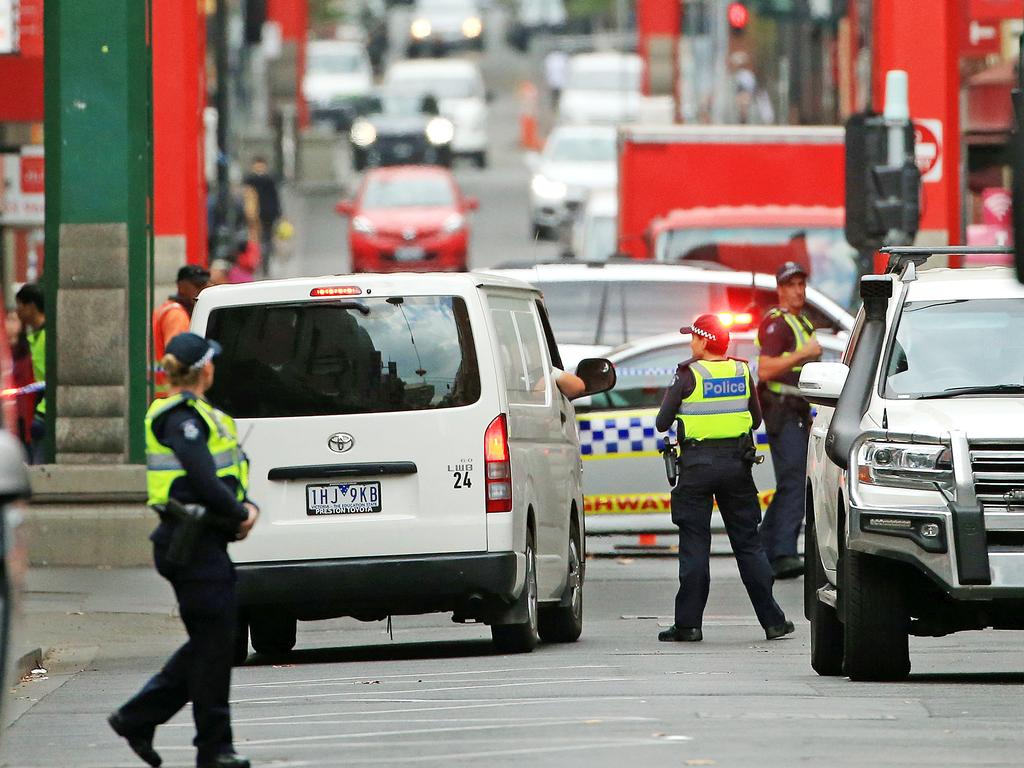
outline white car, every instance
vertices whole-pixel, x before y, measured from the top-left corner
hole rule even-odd
[[[567,364],[592,356],[604,357],[616,346],[645,337],[677,330],[704,312],[729,313],[734,330],[756,326],[766,310],[778,303],[775,276],[729,270],[640,262],[636,263],[574,263],[540,264],[532,268],[492,269],[483,271],[531,282],[543,292],[557,343]],[[854,317],[815,289],[808,288],[805,311],[821,335],[838,335],[850,331]]]
[[[261,506],[260,523],[245,541],[231,545],[237,570],[241,624],[235,658],[245,658],[249,635],[257,652],[288,652],[296,642],[296,621],[344,616],[375,622],[393,615],[452,612],[455,622],[481,621],[491,625],[494,643],[505,652],[529,652],[539,640],[574,641],[581,632],[584,541],[581,465],[572,404],[557,391],[553,368],[562,368],[538,291],[525,283],[481,274],[349,274],[214,287],[203,292],[192,317],[192,329],[223,344],[210,401],[234,416],[251,464],[250,494]],[[576,371],[596,393],[614,385],[614,368],[604,359]]]
[[[641,89],[643,62],[640,56],[632,53],[613,52],[575,54],[569,61],[566,83],[559,99],[559,121],[568,124],[616,124],[638,120],[641,113],[643,99]]]
[[[654,424],[665,391],[676,372],[678,364],[691,357],[690,336],[676,332],[639,339],[613,350],[606,355],[616,368],[617,382],[613,390],[576,401],[577,420],[584,463],[584,503],[588,530],[595,533],[642,531],[672,532],[676,530],[667,513],[670,509],[670,490],[659,453],[664,441]],[[763,425],[755,431],[755,443],[766,461],[754,467],[753,472],[762,506],[766,506],[774,495],[775,481],[767,437]],[[756,382],[758,354],[755,330],[732,333],[728,355],[748,360]],[[839,360],[846,342],[834,336],[821,335],[822,361]]]
[[[475,0],[416,0],[412,13],[406,52],[409,59],[423,54],[442,55],[453,49],[464,48],[484,50],[484,17],[479,3]]]
[[[338,130],[348,130],[358,111],[358,100],[369,95],[373,86],[373,74],[370,59],[363,44],[355,41],[320,40],[309,43],[307,50],[307,67],[303,82],[303,96],[310,105],[311,119],[315,122],[322,121],[329,122]]]
[[[906,677],[910,669],[908,635],[939,637],[963,630],[1024,629],[1024,322],[1024,289],[1006,267],[917,269],[928,249],[894,249],[898,272],[863,278],[860,289],[864,303],[842,363],[808,363],[802,370],[799,388],[818,408],[812,426],[808,452],[805,611],[811,623],[811,665],[821,675],[846,675],[855,680],[894,680]],[[968,653],[948,641],[949,648]]]
[[[473,62],[462,59],[399,60],[388,67],[383,83],[391,90],[424,96],[430,94],[437,98],[441,114],[456,126],[451,148],[456,155],[471,157],[479,168],[485,168],[488,162],[488,97],[479,67]]]
[[[529,201],[533,234],[535,238],[555,238],[559,228],[568,221],[570,207],[581,205],[591,190],[614,187],[617,183],[616,132],[612,126],[573,126],[561,125],[552,131],[541,154],[526,156],[533,171],[530,188]]]
[[[586,262],[606,262],[617,253],[617,228],[618,196],[617,189],[595,189],[590,193],[573,223],[571,235],[571,252],[574,258]]]

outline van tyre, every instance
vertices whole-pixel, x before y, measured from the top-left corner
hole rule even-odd
[[[911,667],[909,655],[909,620],[904,589],[899,581],[899,576],[892,563],[859,552],[847,550],[843,557],[844,578],[842,599],[845,607],[844,672],[853,681],[888,681],[901,680],[907,677]]]
[[[242,666],[247,661],[249,650],[249,626],[246,617],[240,613],[236,623],[236,630],[234,639],[233,654],[233,662],[234,666]]]
[[[296,641],[297,622],[294,618],[277,616],[268,612],[264,614],[256,614],[250,617],[250,628],[252,647],[258,653],[270,655],[278,655],[290,652],[294,648]]]
[[[526,621],[515,624],[496,624],[491,627],[493,644],[502,653],[526,653],[532,651],[539,642],[539,619],[535,548],[533,532],[528,530],[525,555],[526,567],[525,581],[522,592],[517,602],[517,607],[525,609]]]
[[[566,586],[560,603],[555,606],[541,608],[539,614],[539,635],[544,642],[574,642],[580,637],[583,626],[583,598],[584,562],[580,536],[578,527],[574,521],[570,530]]]
[[[818,599],[817,590],[827,585],[827,580],[818,549],[812,514],[809,510],[805,536],[805,613],[810,623],[811,667],[819,676],[841,676],[843,671],[844,630],[835,609]]]

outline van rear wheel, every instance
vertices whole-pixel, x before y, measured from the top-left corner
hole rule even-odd
[[[558,605],[539,609],[539,637],[546,642],[574,642],[581,636],[583,624],[583,593],[584,567],[582,553],[581,537],[577,526],[574,521],[570,530],[567,572],[567,580],[562,599]]]
[[[271,655],[283,654],[291,651],[294,647],[296,642],[297,622],[295,618],[275,616],[269,613],[263,614],[255,614],[250,617],[250,626],[252,646],[256,652]]]
[[[536,562],[533,532],[528,530],[525,553],[526,567],[525,581],[522,592],[517,602],[516,608],[525,609],[526,621],[514,624],[496,624],[491,626],[492,640],[497,649],[504,653],[524,653],[532,651],[539,642],[539,627],[538,596],[536,569]]]

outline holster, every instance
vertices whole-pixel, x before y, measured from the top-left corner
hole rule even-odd
[[[674,488],[678,482],[680,469],[679,464],[680,455],[678,442],[670,435],[666,434],[663,445],[661,450],[665,466],[666,476],[669,486]]]
[[[172,520],[175,524],[166,555],[168,562],[177,565],[186,565],[191,561],[198,540],[206,523],[207,512],[205,507],[197,504],[184,505],[174,499],[169,499],[166,504],[153,506],[163,520]]]
[[[765,429],[769,435],[780,433],[787,422],[798,421],[806,425],[810,419],[810,404],[803,398],[790,395],[779,395],[761,386],[759,390],[759,397],[762,409]]]

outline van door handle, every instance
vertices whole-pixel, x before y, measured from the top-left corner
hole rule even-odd
[[[567,417],[564,411],[560,410],[560,418],[561,424],[565,424],[567,420]]]

